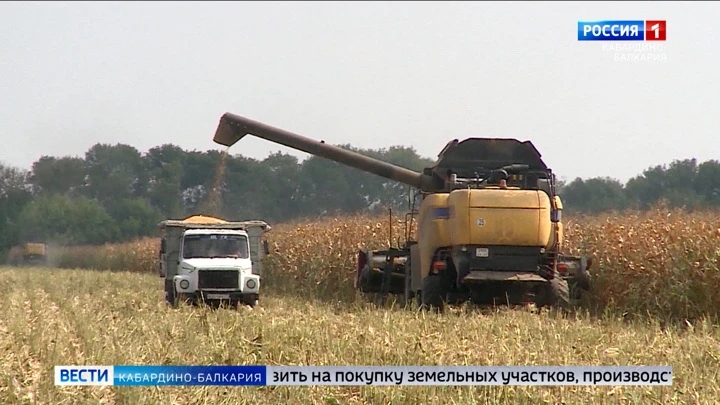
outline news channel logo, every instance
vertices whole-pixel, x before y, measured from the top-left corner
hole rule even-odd
[[[631,63],[664,62],[668,60],[666,49],[667,33],[667,20],[599,20],[597,21],[578,21],[578,41],[602,42],[602,51],[618,63]]]
[[[54,370],[55,378],[55,385],[88,385],[111,386],[114,382],[113,366],[55,366]]]

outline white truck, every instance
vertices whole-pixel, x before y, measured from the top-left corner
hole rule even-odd
[[[208,304],[226,302],[232,305],[245,304],[253,307],[258,304],[262,270],[263,256],[269,254],[268,242],[261,237],[272,229],[266,222],[257,220],[237,222],[232,222],[212,217],[199,215],[180,220],[165,220],[158,224],[161,235],[161,242],[159,254],[159,276],[165,279],[164,288],[166,302],[176,308],[181,301],[195,304],[204,303]]]

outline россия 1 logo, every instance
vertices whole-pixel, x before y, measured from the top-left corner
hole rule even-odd
[[[608,20],[606,21],[578,21],[578,41],[666,41],[666,20]]]

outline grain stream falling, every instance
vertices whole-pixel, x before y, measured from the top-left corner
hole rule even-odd
[[[224,182],[224,177],[229,147],[222,151],[216,170],[212,188],[208,197],[207,206],[207,214],[217,216],[221,216],[223,206],[222,201],[222,194]]]

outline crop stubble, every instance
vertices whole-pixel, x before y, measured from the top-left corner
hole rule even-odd
[[[0,402],[15,403],[394,403],[520,403],[718,403],[720,347],[716,317],[720,302],[716,292],[720,286],[720,233],[717,212],[686,213],[659,209],[644,213],[628,213],[589,217],[575,216],[566,221],[566,246],[571,253],[593,254],[596,259],[594,292],[586,307],[606,310],[597,318],[582,313],[566,318],[507,309],[480,311],[461,306],[441,315],[375,307],[358,298],[351,285],[356,251],[366,243],[371,247],[387,247],[388,221],[385,217],[348,216],[278,225],[268,234],[273,252],[268,261],[261,307],[236,311],[183,307],[175,311],[164,306],[156,272],[158,239],[150,238],[127,244],[65,249],[55,253],[62,266],[122,270],[118,272],[39,269],[11,269],[3,271],[0,292],[5,296],[0,321],[0,344],[3,366],[0,376]],[[674,367],[675,378],[673,387],[425,387],[179,388],[57,388],[52,385],[53,364],[185,364],[388,365],[426,364],[491,365],[595,365],[668,364]],[[394,236],[403,234],[402,222],[394,222]],[[628,314],[646,315],[643,319],[629,320]],[[161,344],[171,339],[176,343],[170,346]],[[666,323],[678,319],[680,326]]]

